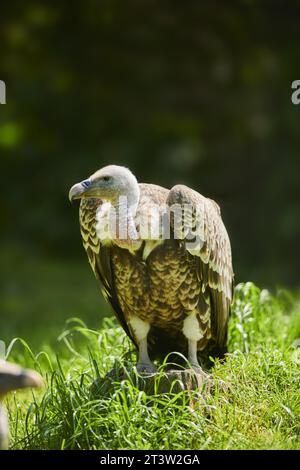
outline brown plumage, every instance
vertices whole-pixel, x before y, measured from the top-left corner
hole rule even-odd
[[[103,294],[114,310],[123,328],[140,351],[140,370],[151,369],[148,352],[152,358],[176,351],[185,354],[194,368],[198,368],[197,356],[210,354],[222,357],[226,350],[228,320],[232,298],[233,275],[230,242],[221,217],[219,206],[213,201],[185,186],[177,185],[170,190],[151,184],[137,184],[134,176],[124,167],[109,166],[102,169],[83,182],[73,186],[70,192],[70,199],[81,198],[80,211],[80,226],[84,247],[93,270],[100,283]],[[103,218],[105,204],[108,200],[111,207],[119,208],[116,196],[128,196],[128,210],[126,214],[129,235],[124,239],[112,236],[108,239],[99,239],[99,225]],[[164,230],[160,240],[150,240],[139,232],[139,222],[142,216],[151,212],[153,205],[159,205],[159,212],[165,216],[166,225],[171,235],[165,239]],[[169,208],[183,209],[187,205],[192,209],[187,214],[183,225],[177,226],[175,211],[168,212]],[[192,237],[199,237],[200,243],[191,245]]]

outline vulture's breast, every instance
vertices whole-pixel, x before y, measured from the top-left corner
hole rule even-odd
[[[115,285],[118,299],[127,321],[131,315],[135,315],[154,326],[162,329],[169,327],[181,330],[183,321],[187,312],[195,310],[199,301],[201,286],[197,276],[195,260],[177,240],[166,240],[158,246],[144,260],[143,255],[143,249],[134,254],[125,249],[116,246],[112,247],[112,265]]]

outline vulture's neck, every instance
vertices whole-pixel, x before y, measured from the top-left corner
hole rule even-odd
[[[134,190],[128,192],[128,195],[118,197],[115,201],[109,202],[104,202],[97,212],[97,223],[96,228],[98,236],[103,243],[106,244],[113,243],[123,248],[127,248],[131,251],[136,251],[142,245],[136,228],[135,219],[139,202],[140,192],[138,185]]]

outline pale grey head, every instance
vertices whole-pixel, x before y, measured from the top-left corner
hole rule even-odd
[[[136,208],[139,200],[139,186],[136,178],[128,168],[115,165],[108,165],[97,171],[88,178],[72,186],[69,193],[69,197],[70,201],[83,198],[97,198],[102,200],[111,202],[114,205],[118,204],[120,197],[127,198],[128,206]]]

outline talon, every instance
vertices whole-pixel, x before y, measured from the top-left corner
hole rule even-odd
[[[152,375],[156,373],[157,371],[156,367],[152,364],[138,363],[136,367],[137,371],[140,375]]]
[[[205,376],[207,375],[205,373],[198,363],[194,364],[196,363],[190,363],[191,367],[191,369],[197,374],[199,374]]]
[[[200,364],[191,364],[192,367],[191,367],[194,371],[195,373],[203,375],[206,375],[203,371],[199,365]]]
[[[190,365],[191,365],[191,369],[197,374],[202,376],[205,379],[209,379],[210,375],[205,372],[204,371],[198,363],[195,363],[191,362]]]

